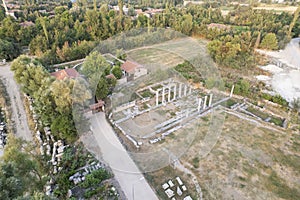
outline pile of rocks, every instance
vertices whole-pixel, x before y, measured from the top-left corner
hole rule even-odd
[[[7,138],[7,136],[6,123],[4,122],[0,122],[0,147],[4,148],[3,147],[5,146]]]
[[[85,176],[90,173],[101,168],[102,168],[106,167],[102,164],[100,163],[96,163],[95,162],[91,163],[91,164],[80,169],[73,175],[69,177],[69,180],[74,182],[75,186],[76,185],[81,182],[85,180]]]

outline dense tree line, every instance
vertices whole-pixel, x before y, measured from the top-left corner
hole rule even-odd
[[[105,78],[107,74],[113,73],[116,77],[120,78],[121,69],[117,65],[113,67],[109,64],[101,54],[95,51],[89,55],[80,70],[81,74],[85,75],[86,83],[83,78],[73,79],[67,78],[63,80],[57,80],[48,73],[43,65],[37,60],[25,56],[21,56],[14,60],[11,66],[11,69],[14,73],[14,78],[21,87],[22,91],[32,97],[35,110],[38,115],[45,126],[49,126],[52,132],[56,138],[65,140],[70,143],[77,139],[78,134],[74,123],[82,123],[86,125],[78,126],[83,129],[87,127],[86,121],[80,112],[93,102],[92,95],[93,93],[99,99],[105,99],[107,95],[111,92],[116,83],[116,79]]]
[[[93,10],[83,6],[74,8],[59,7],[55,8],[55,17],[43,16],[35,12],[21,18],[23,20],[33,21],[35,26],[21,27],[17,21],[10,17],[3,17],[0,11],[0,37],[4,46],[0,55],[8,59],[12,59],[18,55],[20,50],[20,46],[30,46],[30,53],[39,57],[41,62],[46,65],[63,62],[85,57],[97,44],[98,41],[104,40],[118,33],[135,28],[148,27],[146,28],[159,27],[163,28],[170,27],[187,35],[198,35],[206,38],[212,40],[229,34],[233,37],[240,34],[242,28],[249,32],[253,40],[257,41],[251,46],[259,47],[263,39],[270,33],[274,33],[278,42],[278,48],[282,48],[290,39],[289,35],[292,37],[298,36],[300,32],[300,22],[298,16],[291,27],[293,15],[286,13],[277,14],[270,11],[260,10],[254,10],[250,7],[237,7],[226,16],[222,16],[221,10],[213,6],[201,5],[192,5],[185,8],[178,7],[168,4],[163,12],[155,14],[151,19],[143,15],[139,15],[136,19],[110,9],[107,4],[98,4]],[[211,23],[221,23],[233,26],[230,30],[211,29],[206,26]],[[12,47],[17,50],[11,54],[11,52]],[[288,34],[290,28],[292,33]]]
[[[57,80],[49,74],[39,61],[25,56],[20,56],[19,58],[15,59],[11,66],[11,70],[14,71],[14,77],[18,84],[20,84],[22,91],[30,96],[34,99],[34,107],[36,112],[45,126],[50,126],[51,130],[55,137],[66,140],[69,143],[77,139],[77,130],[76,132],[73,116],[73,111],[72,106],[75,104],[82,104],[92,97],[83,81],[71,79]],[[74,90],[74,85],[76,85],[76,92],[81,94],[79,95],[73,94]]]

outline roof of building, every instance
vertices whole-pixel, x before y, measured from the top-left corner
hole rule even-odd
[[[66,69],[51,73],[52,77],[53,76],[57,78],[55,79],[62,80],[66,78],[75,78],[79,76],[79,74],[75,69],[71,68],[67,69]]]
[[[152,9],[145,11],[145,13],[154,14],[163,12],[164,9]]]
[[[135,9],[136,14],[142,14],[143,13],[142,9]]]
[[[101,100],[99,100],[98,103],[97,103],[90,105],[90,109],[95,110],[99,108],[100,108],[105,105],[105,102]]]
[[[140,66],[138,63],[131,61],[127,61],[121,65],[121,69],[128,73],[132,73],[134,72],[136,68]]]

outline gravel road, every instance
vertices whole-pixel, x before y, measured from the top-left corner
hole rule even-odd
[[[12,119],[11,119],[16,131],[15,134],[16,136],[24,139],[28,141],[32,140],[32,134],[29,128],[27,118],[22,99],[21,98],[20,90],[18,86],[13,77],[13,73],[10,69],[10,64],[7,64],[3,66],[0,66],[0,77],[5,85],[10,98],[12,114]]]

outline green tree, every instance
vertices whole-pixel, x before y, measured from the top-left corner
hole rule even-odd
[[[7,16],[1,23],[0,30],[0,38],[3,39],[11,39],[13,41],[17,42],[18,40],[18,31],[20,28],[20,27],[19,23],[14,20],[11,16]]]
[[[0,39],[0,59],[12,60],[13,59],[19,55],[20,51],[19,46],[16,45],[12,42],[8,42],[10,41]]]
[[[100,13],[92,10],[88,10],[85,15],[85,24],[87,28],[87,31],[90,35],[93,40],[97,40],[101,34],[100,31],[99,27],[101,26],[100,17]]]
[[[105,78],[101,77],[98,83],[96,91],[96,97],[98,100],[101,99],[102,99],[102,100],[106,98],[109,93],[109,90],[107,80]]]
[[[113,70],[111,71],[114,76],[118,79],[120,79],[122,76],[122,71],[120,67],[121,66],[115,66],[111,69]]]
[[[3,157],[1,158],[0,171],[0,199],[14,199],[20,196],[22,196],[26,193],[31,194],[35,191],[39,192],[43,192],[43,187],[46,182],[46,178],[45,173],[39,165],[38,157],[34,152],[34,148],[30,146],[27,142],[14,136],[11,133],[8,137],[8,142],[5,147]]]
[[[95,90],[98,84],[100,78],[104,73],[105,69],[109,66],[109,62],[108,64],[105,59],[99,52],[95,51],[90,54],[90,55],[86,57],[85,61],[80,71],[87,79],[89,84],[92,91],[96,91]]]
[[[37,60],[33,60],[25,56],[21,56],[16,59],[13,62],[11,66],[11,70],[15,72],[14,77],[16,80],[21,86],[22,90],[26,93],[30,95],[33,95],[42,85],[44,79],[50,76],[49,75],[49,74],[45,69]]]
[[[71,80],[67,80],[69,79],[65,80],[56,80],[52,83],[50,87],[52,95],[56,105],[56,111],[60,112],[62,114],[65,112],[70,112],[72,103],[72,89]]]
[[[240,80],[236,82],[234,90],[234,93],[240,95],[248,95],[250,91],[249,92],[250,87],[250,83],[246,80],[244,79],[240,79]]]
[[[38,57],[42,56],[42,55],[48,48],[48,46],[46,38],[42,35],[37,35],[37,37],[33,38],[30,43],[29,46],[30,52],[35,55],[40,56]]]
[[[119,14],[121,16],[123,16],[123,0],[118,0]]]
[[[260,45],[261,48],[266,49],[273,50],[277,50],[278,48],[278,42],[275,34],[273,33],[270,33],[266,34],[262,41]]]
[[[4,7],[0,5],[0,23],[5,17],[5,11]]]
[[[66,113],[60,114],[54,119],[52,124],[51,125],[51,130],[53,134],[59,138],[66,140],[69,144],[74,142],[77,138],[77,132],[75,128],[74,122],[72,116],[73,115],[69,112],[64,112]]]
[[[193,27],[193,18],[191,14],[186,14],[188,15],[184,15],[183,18],[183,19],[180,24],[181,24],[181,32],[187,35],[190,35],[191,31]]]

